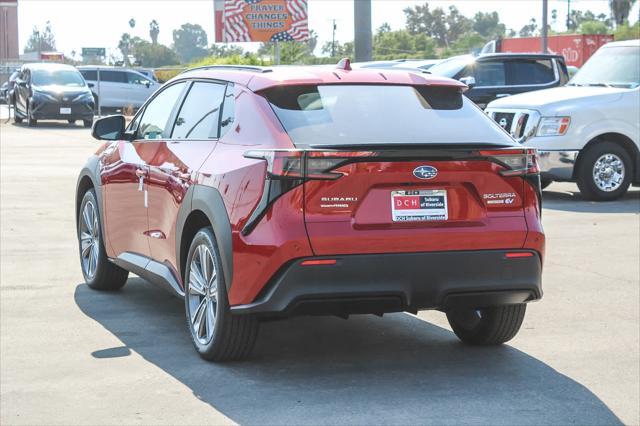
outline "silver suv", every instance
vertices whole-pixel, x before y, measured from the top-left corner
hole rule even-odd
[[[96,108],[99,102],[101,108],[131,108],[136,109],[140,107],[161,85],[143,74],[137,71],[129,69],[103,66],[80,66],[78,69],[86,80],[94,95],[96,102]]]

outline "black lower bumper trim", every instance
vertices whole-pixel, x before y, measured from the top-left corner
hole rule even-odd
[[[284,315],[309,314],[335,314],[339,315],[365,313],[381,314],[391,312],[437,309],[444,310],[459,306],[480,307],[529,302],[542,298],[541,281],[541,261],[537,252],[528,257],[506,258],[505,253],[525,250],[486,250],[477,251],[358,255],[312,258],[317,259],[336,259],[336,264],[304,266],[302,262],[309,259],[299,259],[283,267],[253,304],[231,306],[232,312],[239,314]]]

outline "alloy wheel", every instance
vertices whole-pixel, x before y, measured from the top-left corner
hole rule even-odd
[[[97,209],[92,201],[87,201],[83,207],[80,228],[81,257],[83,270],[87,278],[91,279],[95,276],[98,264],[100,244],[99,243],[99,231]]]
[[[218,283],[216,266],[212,252],[206,244],[202,243],[195,248],[190,264],[187,295],[189,308],[189,318],[193,334],[200,344],[206,345],[212,340],[216,318],[217,300],[217,287]]]
[[[594,182],[599,189],[605,192],[612,192],[618,189],[623,184],[625,176],[625,168],[622,159],[616,155],[611,153],[606,153],[599,157],[594,164],[592,173]]]

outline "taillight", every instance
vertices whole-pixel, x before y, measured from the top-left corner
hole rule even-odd
[[[369,157],[377,155],[375,152],[361,151],[346,152],[342,151],[297,150],[255,150],[245,152],[244,157],[263,160],[267,162],[267,174],[262,196],[254,210],[243,227],[242,234],[247,235],[252,231],[273,203],[282,195],[309,180],[334,180],[340,178],[343,174],[335,171],[339,166]]]
[[[374,156],[377,153],[366,151],[354,151],[350,152],[336,151],[292,150],[257,150],[245,152],[244,157],[258,159],[264,159],[267,163],[267,169],[268,177],[274,179],[293,179],[316,180],[334,180],[340,178],[342,173],[332,171],[347,163],[357,161],[361,158]]]
[[[535,149],[524,148],[522,149],[493,150],[484,150],[479,152],[480,155],[504,167],[499,173],[504,176],[522,176],[539,174],[539,168],[537,162],[537,155]]]

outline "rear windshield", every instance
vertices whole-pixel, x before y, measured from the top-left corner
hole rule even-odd
[[[277,116],[296,146],[324,146],[390,144],[489,144],[508,145],[513,143],[512,139],[479,109],[459,93],[458,88],[444,87],[377,85],[340,85],[279,86],[265,90],[262,94],[268,99]]]

